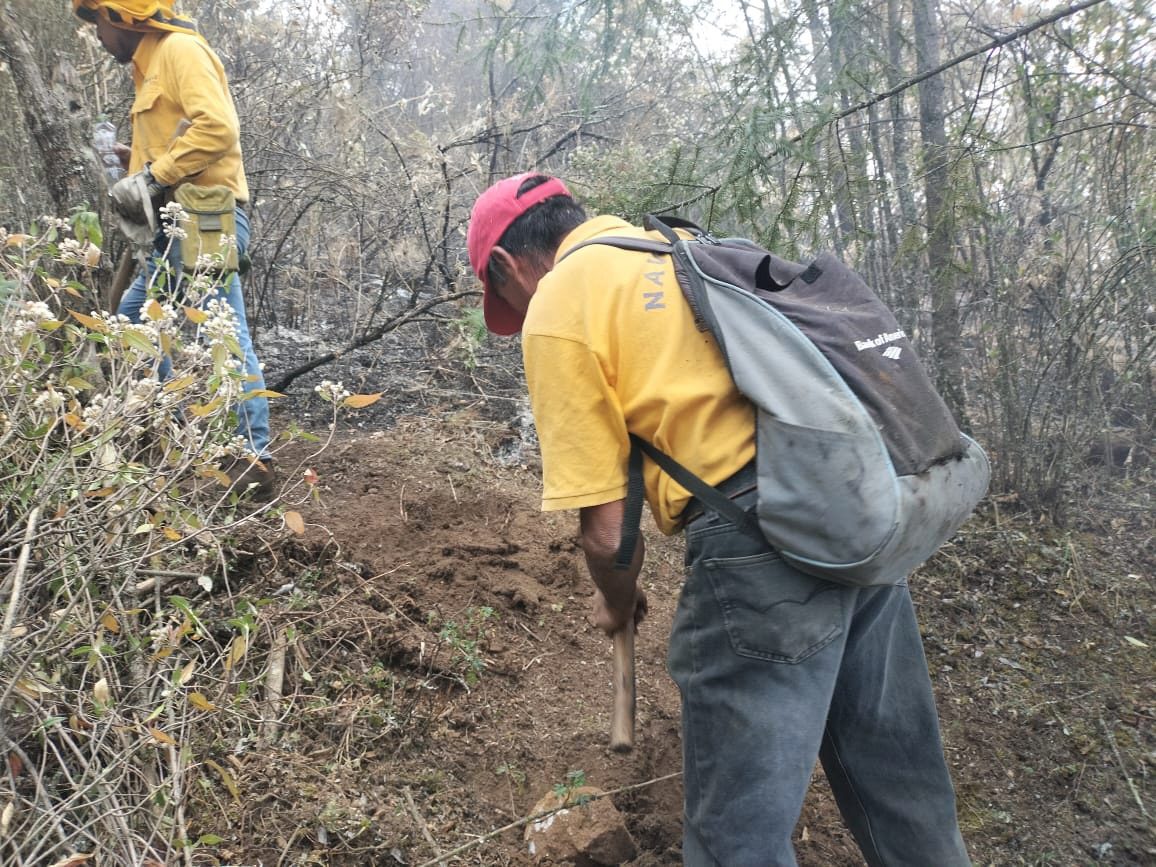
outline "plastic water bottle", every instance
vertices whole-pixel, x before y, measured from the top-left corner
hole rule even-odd
[[[116,129],[113,123],[102,118],[94,124],[92,136],[93,147],[103,167],[106,177],[110,183],[114,183],[124,177],[124,171],[120,158],[115,150],[116,138]]]

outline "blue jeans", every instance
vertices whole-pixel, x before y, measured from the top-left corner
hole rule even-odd
[[[870,867],[968,867],[970,862],[958,828],[953,790],[944,758],[928,670],[907,584],[862,589],[816,579],[792,568],[768,545],[745,535],[710,510],[686,529],[688,574],[672,627],[667,665],[682,694],[685,806],[683,863],[689,867],[792,867],[797,863],[791,839],[817,758],[821,760],[843,817]],[[745,509],[754,504],[755,492],[735,498]]]
[[[180,242],[175,239],[169,248],[169,239],[161,233],[157,236],[153,258],[149,259],[145,271],[139,272],[121,300],[117,312],[128,317],[133,323],[140,322],[141,312],[148,299],[148,289],[167,249],[170,273],[181,274]],[[246,316],[244,300],[239,276],[234,273],[218,290],[216,296],[225,300],[236,315],[238,341],[244,356],[244,369],[249,379],[244,386],[244,392],[265,389],[262,371],[254,350]],[[268,400],[264,397],[249,397],[237,405],[238,421],[237,434],[245,440],[250,451],[263,460],[269,457],[270,429]],[[247,249],[250,234],[249,221],[243,209],[238,207],[236,211],[236,229],[238,254],[243,256]],[[171,375],[171,361],[167,357],[161,362],[160,373],[163,379]],[[179,286],[175,294],[179,297]]]

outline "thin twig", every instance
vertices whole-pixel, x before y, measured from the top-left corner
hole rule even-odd
[[[565,810],[572,809],[573,805],[565,804],[556,808],[519,819],[486,834],[475,840],[458,847],[432,860],[421,863],[417,867],[436,867],[445,860],[459,855],[483,844],[507,831],[535,822]],[[614,795],[647,787],[682,776],[681,771],[640,783],[622,787],[593,796],[589,800],[597,800]]]
[[[41,507],[37,506],[30,512],[25,532],[13,577],[11,596],[0,633],[0,659],[4,658],[7,650],[7,645],[14,626],[16,614],[20,606],[20,600],[23,589],[24,577],[30,557],[32,541],[35,535],[40,516]]]
[[[162,570],[136,570],[138,574],[152,576],[134,585],[134,592],[140,595],[150,592],[164,579],[177,580],[195,580],[201,578],[204,573],[198,573]]]
[[[268,745],[276,738],[279,726],[283,693],[284,672],[288,642],[287,631],[283,626],[277,633],[269,654],[268,667],[265,680],[265,696],[266,706],[261,733],[261,742]]]
[[[186,776],[187,764],[183,757],[185,752],[172,745],[162,747],[167,752],[170,768],[169,793],[176,805],[175,823],[179,834],[178,839],[187,840],[189,835],[185,809],[186,794],[183,789]],[[193,847],[185,845],[182,849],[182,859],[185,867],[193,867]],[[176,727],[176,713],[171,702],[168,708],[168,716],[171,728]]]
[[[440,867],[444,867],[445,863],[445,856],[442,855],[440,848],[432,836],[427,824],[418,812],[411,793],[408,787],[404,787],[402,791],[412,816],[419,827],[423,835],[435,854],[436,858],[427,863],[432,864],[436,864]]]
[[[1132,778],[1127,770],[1117,745],[1113,734],[1109,729],[1104,720],[1100,717],[1099,722],[1108,740],[1126,782],[1142,814],[1146,819],[1150,818],[1149,814],[1138,790]]]
[[[195,579],[200,577],[205,573],[166,570],[146,569],[136,569],[137,574],[149,576],[171,578],[186,578]]]

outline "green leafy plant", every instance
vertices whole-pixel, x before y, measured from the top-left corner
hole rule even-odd
[[[488,340],[488,332],[485,324],[483,310],[479,307],[465,309],[452,323],[456,334],[451,343],[451,350],[461,358],[466,369],[472,371],[478,367],[478,353]]]
[[[494,769],[495,776],[503,776],[510,780],[519,791],[524,788],[527,780],[526,774],[517,766],[509,762],[503,762]]]
[[[488,623],[497,615],[492,607],[484,606],[466,608],[464,621],[460,624],[452,620],[445,621],[439,631],[439,638],[451,649],[462,681],[468,688],[477,684],[487,664],[481,654],[479,645],[488,633]]]
[[[564,803],[568,803],[580,806],[585,804],[592,800],[591,796],[587,794],[575,795],[575,791],[588,785],[585,772],[581,770],[569,770],[566,775],[564,782],[556,784],[553,788],[553,793]]]

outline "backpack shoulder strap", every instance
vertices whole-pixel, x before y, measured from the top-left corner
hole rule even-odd
[[[679,286],[693,314],[696,326],[700,332],[708,330],[708,319],[704,314],[700,300],[692,290],[687,268],[683,260],[688,258],[684,246],[687,240],[678,236],[670,229],[660,224],[656,228],[669,238],[669,243],[647,238],[637,238],[621,236],[606,236],[593,238],[579,243],[567,250],[557,261],[560,262],[581,248],[596,245],[612,246],[624,250],[672,256]]]
[[[614,570],[628,570],[633,561],[639,535],[645,490],[642,471],[643,453],[638,444],[643,441],[631,433],[631,447],[628,464],[628,478],[627,493],[618,549],[615,556]]]
[[[642,474],[642,457],[644,453],[677,482],[692,493],[701,503],[716,511],[732,523],[742,532],[758,540],[765,540],[755,515],[743,509],[719,490],[711,486],[665,453],[635,434],[630,434],[631,449],[628,467],[628,488],[619,546],[615,559],[614,568],[624,570],[629,568],[632,563],[640,530],[644,486]]]
[[[622,249],[663,254],[672,254],[675,244],[686,239],[678,235],[675,229],[682,229],[690,232],[694,238],[711,238],[708,233],[692,221],[670,215],[660,217],[652,214],[646,214],[642,226],[648,231],[657,231],[664,237],[665,242],[649,239],[615,236],[596,237],[579,243],[563,254],[562,259],[583,247],[599,244],[614,246]]]
[[[567,250],[559,260],[564,259],[581,248],[597,245],[613,246],[622,249],[640,252],[649,252],[658,254],[669,255],[672,251],[671,244],[644,238],[633,238],[621,236],[605,236],[590,239],[579,243]]]
[[[649,231],[658,231],[672,244],[679,240],[684,240],[673,230],[682,229],[689,231],[694,237],[709,237],[708,233],[697,224],[692,221],[673,215],[660,216],[653,214],[648,214],[644,216],[643,227]]]

